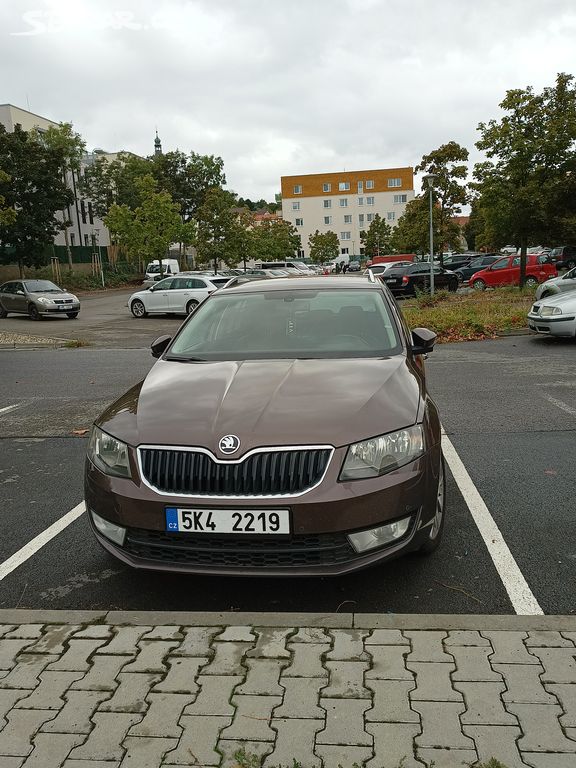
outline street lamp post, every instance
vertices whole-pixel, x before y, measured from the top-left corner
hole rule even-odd
[[[423,180],[428,184],[429,194],[429,239],[430,261],[430,292],[433,297],[434,294],[434,272],[433,249],[433,197],[434,181],[437,175],[431,173],[424,175]]]

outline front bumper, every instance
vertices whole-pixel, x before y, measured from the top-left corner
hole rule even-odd
[[[78,302],[77,304],[57,305],[53,306],[36,304],[38,310],[40,314],[60,314],[65,315],[68,313],[78,313],[80,310],[80,305]]]
[[[233,500],[160,496],[142,482],[110,477],[100,472],[90,461],[86,462],[85,487],[86,504],[94,534],[102,546],[119,559],[132,567],[165,571],[243,576],[331,576],[348,573],[420,548],[427,537],[436,509],[436,495],[441,455],[440,445],[435,445],[422,457],[400,469],[379,478],[343,483],[336,482],[346,449],[336,451],[326,476],[320,485],[302,496],[291,499],[256,498],[248,500]],[[165,529],[165,507],[179,506],[221,510],[224,506],[239,509],[290,509],[291,535],[284,537],[169,533]],[[357,553],[348,540],[348,534],[373,528],[408,516],[411,520],[409,528],[402,538],[386,546],[364,553]],[[118,546],[102,536],[94,527],[90,511],[127,529],[124,545]]]
[[[528,325],[531,330],[543,335],[550,335],[564,337],[572,337],[576,336],[576,315],[542,317],[532,312],[528,314]]]

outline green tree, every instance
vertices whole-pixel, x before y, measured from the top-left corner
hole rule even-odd
[[[365,256],[369,259],[385,254],[390,253],[392,246],[392,228],[381,218],[379,214],[376,214],[368,230],[361,232],[361,241],[365,250]]]
[[[416,253],[423,254],[429,252],[429,194],[423,194],[408,202],[404,213],[400,218],[397,225],[393,230],[391,239],[393,250],[400,253]],[[445,223],[443,232],[441,232],[441,210],[436,204],[433,208],[433,228],[434,244],[441,243],[441,245],[455,250],[460,246],[461,236],[460,227],[453,219]]]
[[[68,185],[76,182],[80,171],[81,161],[85,151],[85,143],[80,135],[74,131],[71,123],[61,123],[58,127],[51,126],[41,133],[37,132],[37,139],[60,155],[62,161],[60,172],[64,183]],[[71,271],[73,266],[68,229],[70,225],[70,205],[62,213],[65,222],[64,233],[69,267]]]
[[[262,222],[252,230],[252,246],[253,256],[256,260],[265,262],[276,261],[283,261],[294,258],[295,253],[301,245],[300,237],[295,228],[290,222],[280,219]]]
[[[120,152],[115,160],[109,161],[105,156],[97,156],[93,163],[85,168],[84,175],[81,181],[80,188],[83,194],[91,199],[95,213],[98,217],[103,219],[109,212],[113,205],[126,206],[134,211],[142,203],[141,190],[136,181],[152,173],[153,167],[151,161],[128,152]]]
[[[182,234],[182,224],[178,204],[173,201],[171,195],[165,191],[157,191],[157,182],[150,174],[135,181],[137,193],[142,203],[134,210],[125,205],[113,204],[104,220],[113,238],[120,246],[129,260],[139,259],[145,261],[164,258],[171,243],[176,242]]]
[[[461,206],[468,202],[468,194],[465,182],[468,172],[467,162],[469,155],[468,150],[454,141],[450,141],[422,157],[420,164],[416,166],[415,171],[435,175],[433,194],[433,204],[439,210],[438,223],[438,240],[434,240],[438,247],[441,262],[443,248],[451,245],[454,234],[453,223],[453,217],[461,212]],[[428,194],[427,189],[423,189],[424,193]]]
[[[492,239],[495,244],[502,245],[506,242],[520,243],[521,252],[520,285],[524,285],[526,273],[526,251],[529,243],[560,234],[554,229],[560,221],[566,228],[573,226],[574,218],[576,155],[576,90],[573,76],[559,73],[553,86],[544,88],[541,93],[535,93],[532,87],[509,90],[499,106],[506,114],[499,120],[493,119],[477,126],[482,138],[475,145],[486,154],[488,160],[477,164],[474,169],[475,187],[485,220],[483,239]]]
[[[0,194],[0,226],[14,223],[16,219],[16,211],[11,207],[4,208],[5,202],[5,197]],[[11,177],[0,169],[0,184],[5,184],[10,183]]]
[[[218,261],[235,264],[243,257],[239,252],[239,240],[241,227],[232,209],[234,198],[230,193],[217,186],[207,191],[204,201],[198,210],[196,216],[198,227],[196,242],[196,246],[199,262],[213,265],[214,271],[218,271]]]
[[[185,222],[196,216],[206,197],[208,191],[216,187],[223,187],[226,183],[223,158],[212,155],[202,155],[192,152],[188,156],[183,152],[176,150],[151,157],[152,173],[157,180],[161,189],[168,191],[179,205],[182,219]]]
[[[47,262],[47,247],[53,243],[53,239],[64,227],[64,223],[56,217],[57,212],[65,209],[73,200],[73,195],[62,178],[61,171],[65,158],[60,150],[41,141],[36,133],[24,131],[18,124],[12,133],[7,132],[4,126],[0,125],[0,166],[4,173],[0,183],[0,194],[4,199],[3,205],[16,213],[0,223],[0,259],[5,262],[14,259],[6,247],[12,247],[22,275],[23,266],[41,266]]]
[[[317,263],[324,263],[336,259],[339,254],[339,242],[337,234],[331,230],[321,234],[317,229],[314,234],[309,236],[308,243],[310,250],[310,258]]]

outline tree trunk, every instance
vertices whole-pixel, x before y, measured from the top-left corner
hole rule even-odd
[[[18,264],[20,280],[24,278],[24,272],[23,263],[21,258],[18,258]]]
[[[521,289],[524,286],[526,278],[526,272],[527,250],[527,236],[522,236],[520,239],[521,252],[520,253],[520,280],[519,284]]]
[[[69,234],[67,226],[64,231],[66,247],[67,256],[68,260],[69,270],[72,271],[73,267],[73,263],[72,256],[69,239]]]

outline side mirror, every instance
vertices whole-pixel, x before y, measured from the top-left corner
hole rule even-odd
[[[152,343],[151,348],[151,353],[154,358],[159,358],[164,352],[170,343],[171,341],[171,336],[165,335],[159,337]]]
[[[417,328],[412,330],[412,342],[413,342],[411,350],[413,355],[424,355],[432,352],[434,347],[437,336],[433,331],[425,328]]]

